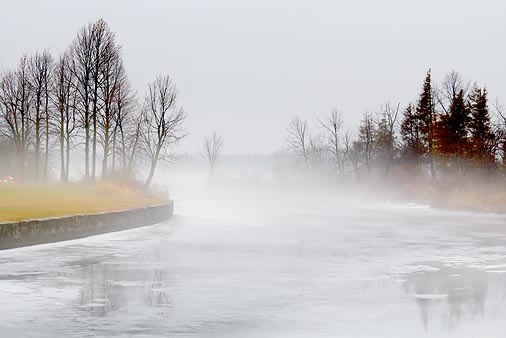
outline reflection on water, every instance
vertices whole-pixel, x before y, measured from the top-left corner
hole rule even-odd
[[[455,330],[461,322],[468,322],[480,319],[490,311],[489,315],[493,315],[493,313],[498,307],[503,306],[506,294],[506,273],[474,268],[455,266],[433,262],[429,262],[423,265],[425,271],[416,271],[406,274],[395,275],[395,280],[400,283],[407,296],[413,298],[419,309],[421,320],[426,331],[430,331],[431,322],[438,322],[449,331]]]
[[[68,263],[68,265],[77,268],[70,273],[60,273],[59,276],[83,281],[79,299],[79,305],[93,316],[100,317],[106,316],[112,311],[116,311],[126,307],[148,307],[155,308],[154,314],[165,317],[171,309],[169,279],[167,271],[157,265],[156,258],[149,263],[129,262],[100,262],[96,260],[81,260]]]
[[[101,317],[106,316],[108,312],[118,310],[123,307],[128,306],[148,306],[158,308],[157,314],[162,316],[167,314],[168,309],[170,309],[170,300],[168,283],[165,271],[159,268],[150,268],[135,266],[126,266],[122,264],[94,264],[83,268],[83,277],[89,281],[81,292],[80,299],[80,305],[89,310],[92,315]]]
[[[438,262],[424,262],[403,267],[409,273],[395,273],[391,279],[378,278],[375,284],[379,289],[400,286],[406,297],[413,300],[419,310],[421,321],[426,332],[430,332],[431,324],[439,324],[449,331],[454,331],[460,323],[478,320],[485,315],[487,311],[493,311],[503,304],[506,298],[506,271],[482,268],[455,266]],[[71,262],[70,265],[78,265],[80,269],[64,277],[77,278],[85,280],[80,292],[79,305],[93,317],[105,317],[111,312],[127,307],[144,306],[156,309],[153,313],[159,316],[168,316],[172,310],[170,278],[167,271],[155,263],[150,265],[129,262],[101,263],[94,261]]]

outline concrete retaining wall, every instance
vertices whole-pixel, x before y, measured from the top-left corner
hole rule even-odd
[[[53,242],[63,241],[116,231],[151,225],[165,221],[172,217],[173,213],[173,201],[171,200],[166,203],[159,205],[127,210],[83,215],[76,215],[42,219],[28,220],[16,222],[8,222],[0,223],[0,250]]]

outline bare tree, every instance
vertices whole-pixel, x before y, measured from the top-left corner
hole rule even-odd
[[[34,103],[33,105],[35,110],[33,117],[35,143],[34,156],[34,162],[35,180],[40,181],[41,167],[40,159],[41,151],[41,143],[44,139],[45,144],[44,153],[43,180],[47,180],[47,176],[49,163],[50,113],[49,108],[50,94],[50,87],[52,83],[53,61],[52,57],[48,51],[41,52],[43,53],[36,52],[35,55],[28,59],[29,80],[33,94]]]
[[[30,109],[32,102],[32,95],[30,87],[27,56],[23,56],[20,60],[17,71],[6,72],[3,77],[0,84],[0,99],[2,110],[2,123],[5,127],[1,128],[5,138],[14,146],[17,166],[17,173],[21,179],[25,178],[25,170],[30,138],[31,126],[30,122],[31,120]]]
[[[314,169],[318,169],[322,167],[324,163],[326,158],[325,154],[326,146],[323,135],[315,135],[309,137],[309,151],[310,161]]]
[[[375,145],[376,154],[382,165],[384,174],[388,172],[393,164],[396,150],[396,128],[398,124],[398,119],[400,108],[400,103],[393,105],[389,102],[381,106],[381,110],[377,117],[376,126],[375,139],[376,147]]]
[[[72,147],[84,144],[85,166],[85,179],[95,180],[97,156],[103,155],[101,165],[103,179],[120,167],[122,177],[130,178],[145,153],[151,163],[146,185],[150,185],[158,162],[162,160],[176,160],[172,146],[186,135],[183,125],[186,115],[181,107],[177,106],[177,89],[168,77],[159,77],[149,86],[144,105],[139,107],[136,97],[123,66],[120,46],[116,44],[115,36],[103,19],[82,27],[68,50],[55,63],[47,51],[34,53],[30,58],[23,56],[16,70],[2,74],[0,80],[0,149],[15,160],[3,160],[0,164],[4,167],[15,165],[15,170],[23,180],[27,178],[28,168],[33,168],[34,179],[38,181],[47,177],[50,163],[50,141],[53,136],[59,147],[60,180],[64,182],[69,180],[69,166]]]
[[[107,178],[108,170],[108,160],[114,149],[115,131],[117,128],[116,124],[118,111],[118,94],[119,84],[123,77],[125,77],[124,70],[119,57],[115,50],[111,50],[110,53],[104,61],[101,70],[101,81],[99,85],[99,95],[101,108],[98,112],[98,116],[97,120],[100,128],[99,137],[102,148],[103,159],[102,162],[102,179]]]
[[[357,179],[361,179],[359,163],[360,163],[360,157],[359,152],[357,149],[356,142],[353,141],[351,133],[348,128],[344,136],[344,147],[345,155],[349,162],[352,168],[352,171],[356,174]]]
[[[102,143],[104,147],[104,160],[102,170],[102,177],[106,177],[107,167],[107,161],[109,154],[109,144],[110,130],[104,130],[104,125],[110,127],[110,122],[102,123],[102,135],[99,135],[99,125],[101,116],[111,120],[113,112],[111,110],[113,105],[115,86],[118,76],[118,69],[120,61],[120,57],[119,53],[120,47],[116,45],[115,35],[104,20],[100,19],[91,26],[91,32],[92,66],[90,87],[92,108],[92,156],[91,179],[95,181],[96,175],[97,149],[98,138],[102,136]],[[107,140],[103,139],[107,136]]]
[[[305,168],[308,169],[309,167],[309,134],[307,126],[307,120],[302,120],[297,117],[291,121],[289,126],[287,132],[286,140],[288,144],[288,150],[292,152],[297,156],[302,157],[304,162]]]
[[[168,76],[158,76],[155,81],[149,84],[144,106],[143,111],[143,130],[141,134],[143,148],[150,163],[150,167],[148,176],[145,182],[146,187],[150,186],[157,165],[160,160],[170,160],[176,158],[172,151],[172,145],[186,136],[183,124],[186,119],[186,115],[182,107],[177,107],[177,101],[178,93],[175,85]]]
[[[463,90],[465,96],[468,93],[471,83],[470,81],[465,81],[460,73],[454,70],[445,75],[442,84],[440,88],[434,88],[434,96],[439,106],[444,113],[448,114],[450,106],[454,99],[461,90]]]
[[[335,163],[336,169],[340,172],[341,176],[344,175],[344,160],[343,151],[341,151],[340,139],[341,137],[340,133],[344,123],[343,117],[341,112],[334,107],[331,112],[329,116],[322,120],[318,119],[320,126],[324,128],[324,136],[327,141],[328,145],[326,149],[331,153]]]
[[[121,174],[124,178],[128,178],[131,174],[129,163],[129,149],[136,151],[140,129],[138,114],[135,115],[137,106],[138,106],[135,93],[123,67],[122,67],[117,84],[115,104],[116,113],[114,115],[113,143],[112,160],[113,171],[115,170],[116,158],[120,156],[121,164]]]
[[[212,136],[204,138],[204,156],[208,162],[210,170],[210,176],[213,177],[215,166],[220,155],[223,147],[224,143],[222,136],[214,132]]]
[[[92,36],[93,24],[90,23],[79,30],[76,38],[73,42],[70,48],[70,56],[72,61],[72,65],[71,69],[76,79],[76,91],[77,95],[76,106],[79,112],[80,123],[84,133],[85,171],[85,179],[90,180],[90,146],[92,118],[92,95],[91,88],[93,65],[93,59],[92,46],[93,40]]]
[[[71,60],[68,51],[60,56],[55,68],[53,83],[54,89],[54,103],[57,113],[55,126],[60,146],[60,182],[68,182],[69,176],[70,151],[72,144],[72,140],[77,129],[76,94],[76,79],[71,69]]]
[[[134,167],[136,160],[140,157],[138,153],[139,147],[143,145],[141,137],[143,132],[144,124],[144,113],[141,113],[127,120],[134,123],[124,123],[123,126],[122,133],[128,136],[123,139],[124,144],[123,149],[123,153],[126,160],[126,164],[124,176],[125,178],[129,178],[133,175]]]
[[[506,106],[502,104],[496,99],[496,102],[494,103],[495,117],[496,120],[493,127],[494,131],[495,139],[495,143],[493,146],[494,153],[500,154],[499,155],[502,165],[506,165]]]
[[[373,118],[370,113],[366,112],[363,116],[363,118],[359,127],[359,132],[358,139],[356,145],[362,150],[364,161],[368,174],[370,174],[372,167],[373,157],[376,138],[375,139],[376,130]]]
[[[101,19],[83,27],[79,32],[71,47],[71,53],[73,61],[73,70],[77,80],[77,86],[79,110],[81,115],[81,121],[84,131],[85,165],[85,177],[94,181],[96,174],[97,150],[97,143],[99,140],[99,128],[100,111],[103,107],[105,99],[111,101],[109,97],[103,97],[103,83],[109,74],[111,59],[118,58],[120,47],[116,45],[115,36],[105,21]]]

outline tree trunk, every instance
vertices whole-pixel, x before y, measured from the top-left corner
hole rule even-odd
[[[157,164],[157,160],[153,159],[151,162],[151,164],[149,174],[147,180],[146,178],[145,187],[147,188],[151,185],[152,179],[154,175],[155,169]]]
[[[145,183],[145,187],[148,188],[151,184],[152,179],[154,175],[159,156],[161,149],[161,145],[159,144],[156,149],[155,153],[152,159],[149,173],[148,177]]]
[[[102,180],[106,180],[107,176],[109,149],[109,129],[108,127],[104,127],[105,131],[104,136],[103,158],[102,165]]]
[[[116,167],[116,134],[114,131],[113,135],[112,148],[112,170],[111,170],[114,176],[115,173]]]
[[[65,180],[63,181],[68,182],[69,182],[69,171],[70,153],[70,137],[69,133],[67,133],[66,138],[66,163]]]
[[[37,182],[39,181],[40,165],[40,123],[39,114],[38,110],[36,114],[35,131],[35,142],[34,157],[34,161],[35,181]]]
[[[40,148],[41,144],[40,127],[40,120],[41,122],[40,113],[40,93],[37,92],[35,100],[35,138],[34,161],[34,174],[35,174],[34,178],[37,183],[40,179]]]
[[[122,177],[125,178],[127,177],[127,161],[125,141],[123,130],[121,127],[120,131],[121,137],[122,156]]]
[[[138,143],[139,139],[139,125],[136,127],[138,128],[136,132],[134,142],[131,150],[130,155],[127,172],[127,177],[129,177],[132,175],[134,158]]]
[[[65,173],[65,143],[64,132],[65,128],[63,110],[62,108],[60,111],[60,133],[59,137],[60,145],[60,182],[64,183],[66,174]]]
[[[49,113],[47,105],[48,105],[47,98],[46,99],[46,106],[45,111],[46,109],[45,117],[46,121],[45,130],[46,135],[45,144],[45,159],[44,166],[43,181],[47,181],[48,176],[49,158],[49,136],[50,138],[49,129]]]
[[[96,172],[96,155],[97,135],[97,123],[96,114],[94,114],[93,117],[93,130],[92,149],[92,165],[91,180],[95,182]]]
[[[21,137],[18,153],[18,167],[19,165],[18,173],[21,179],[24,179],[25,173],[25,155],[26,147],[25,149],[26,139],[25,122],[25,118],[26,117],[22,116]],[[24,105],[24,102],[21,104]]]
[[[85,176],[86,180],[89,180],[90,179],[89,156],[90,151],[89,147],[90,141],[90,134],[89,125],[87,126],[85,126]]]

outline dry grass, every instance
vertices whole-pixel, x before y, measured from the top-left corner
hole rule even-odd
[[[6,184],[0,185],[0,221],[15,221],[27,219],[43,218],[66,215],[83,214],[120,210],[162,203],[163,199],[147,195],[141,189],[112,182],[103,182],[95,184],[86,184],[82,183],[70,184]]]
[[[441,194],[434,204],[438,206],[451,209],[466,210],[480,212],[491,212],[502,213],[506,212],[506,193],[504,192],[481,189],[475,189],[465,188],[463,189],[456,189],[450,192],[442,193]]]
[[[403,200],[407,200],[430,204],[434,207],[446,209],[474,211],[477,212],[485,212],[506,213],[506,184],[500,180],[485,182],[473,182],[465,184],[450,180],[440,180],[436,182],[431,182],[428,180],[407,184],[399,190],[402,192],[399,194]]]

